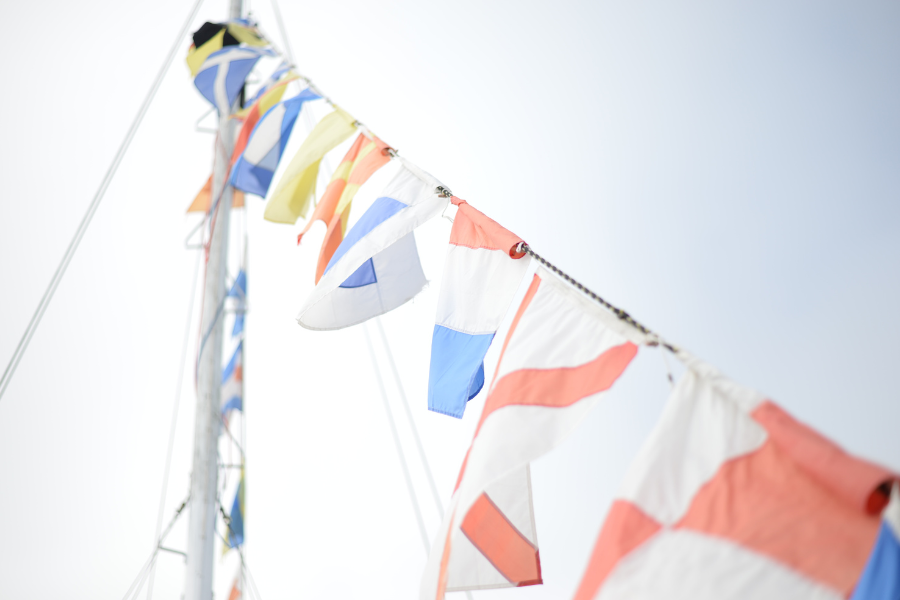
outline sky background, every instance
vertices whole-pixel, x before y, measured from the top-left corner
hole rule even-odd
[[[299,70],[376,134],[563,269],[667,338],[770,397],[853,453],[900,471],[900,394],[896,383],[900,354],[900,6],[895,2],[421,2],[282,2],[281,8]],[[211,170],[213,137],[193,129],[208,105],[194,89],[184,62],[185,40],[0,404],[0,598],[121,598],[151,551],[196,254],[183,243],[198,218],[183,213]],[[262,200],[250,197],[246,218],[249,242],[249,303],[246,344],[247,560],[262,598],[416,598],[425,556],[388,428],[362,326],[335,332],[304,331],[293,319],[312,285],[321,224],[297,248],[295,227],[264,222]],[[3,200],[0,204],[0,270],[6,291],[0,313],[0,360],[9,358],[189,9],[188,2],[17,3],[8,7],[0,74],[8,92],[1,98]],[[644,349],[612,391],[569,440],[531,466],[545,586],[474,593],[476,599],[555,599],[572,597],[618,483],[666,402],[665,366],[655,349]],[[429,347],[450,222],[435,218],[416,234],[429,289],[382,321],[445,505],[484,401],[479,395],[460,421],[426,411]],[[195,405],[192,362],[198,324],[194,313],[165,513],[167,520],[188,491]],[[377,330],[371,329],[431,536],[439,524]],[[154,598],[181,598],[185,565],[176,554],[160,556]],[[391,177],[394,165],[376,174],[361,191],[353,211],[357,218]],[[233,553],[216,563],[216,598],[224,598],[236,570]],[[282,44],[269,2],[254,0],[250,8],[272,40]],[[206,0],[193,26],[227,16],[226,1]],[[166,545],[185,548],[186,518],[171,533]],[[300,123],[290,145],[296,149],[306,131]]]

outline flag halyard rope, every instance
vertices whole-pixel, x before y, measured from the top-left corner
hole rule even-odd
[[[609,310],[618,318],[652,339],[647,345],[659,345],[674,353],[678,353],[678,348],[662,339],[659,335],[636,320],[628,313],[610,303],[538,254],[525,242],[520,242],[516,248],[518,252],[523,252],[532,257],[559,277]]]

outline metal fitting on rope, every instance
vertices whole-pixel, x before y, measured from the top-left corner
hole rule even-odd
[[[609,310],[620,319],[651,338],[646,345],[652,346],[661,345],[674,353],[678,351],[676,347],[662,340],[660,336],[637,321],[625,311],[611,304],[582,284],[533,251],[527,243],[521,241],[516,247],[516,251],[526,253],[570,284]]]
[[[387,156],[388,156],[393,159],[393,158],[397,158],[399,154],[398,150],[395,149],[391,147],[387,147],[382,149],[382,155]]]
[[[442,197],[449,198],[453,195],[450,190],[443,186],[436,186],[435,193]]]

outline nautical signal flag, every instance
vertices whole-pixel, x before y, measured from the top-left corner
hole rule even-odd
[[[441,212],[449,201],[436,190],[441,184],[435,178],[400,158],[403,166],[382,193],[356,223],[334,253],[321,279],[299,312],[298,321],[304,328],[320,330],[339,329],[360,323],[398,307],[415,296],[427,284],[419,259],[413,230]]]
[[[877,540],[861,578],[854,591],[852,600],[895,600],[900,597],[900,484],[894,481],[890,502],[883,512]]]
[[[295,75],[287,77],[255,100],[246,108],[233,115],[243,120],[241,128],[235,141],[230,164],[233,166],[245,149],[251,135],[261,117],[281,100],[290,82],[299,78]]]
[[[223,416],[227,418],[228,413],[233,410],[237,410],[242,411],[243,381],[242,356],[242,342],[240,342],[237,347],[233,355],[222,374],[222,388],[221,392],[222,404],[221,412]]]
[[[432,343],[428,393],[428,409],[458,418],[463,416],[467,401],[475,397],[484,385],[484,358],[530,263],[518,249],[521,239],[462,200],[453,197],[452,204],[459,206],[450,235],[450,247],[446,256]]]
[[[304,141],[297,153],[288,165],[276,188],[268,202],[264,214],[266,220],[282,223],[293,224],[301,217],[305,217],[314,194],[321,160],[326,154],[352,135],[356,128],[355,119],[336,105],[333,111],[320,120]]]
[[[304,229],[298,236],[298,244],[314,222],[318,220],[325,222],[327,230],[320,252],[316,272],[316,284],[320,280],[328,263],[343,239],[349,217],[352,201],[359,189],[373,173],[390,161],[387,145],[376,137],[361,133],[343,158]]]
[[[245,480],[244,471],[242,467],[240,482],[236,492],[229,517],[227,545],[225,552],[230,548],[234,548],[240,546],[244,543],[244,527],[245,505]]]
[[[186,61],[193,77],[197,75],[205,60],[213,53],[227,46],[236,46],[243,43],[249,46],[267,47],[268,42],[261,37],[253,26],[245,20],[236,20],[225,23],[217,23],[205,22],[193,35],[193,43],[189,51]]]
[[[233,585],[228,597],[228,600],[241,600],[242,594],[240,587],[240,576],[237,576],[234,581]]]
[[[300,111],[306,102],[321,98],[312,89],[305,89],[298,95],[277,104],[262,116],[252,132],[243,153],[232,167],[229,183],[237,189],[263,197],[267,195],[274,173],[277,168]]]
[[[758,393],[730,381],[712,367],[682,352],[679,356],[689,368],[674,389],[656,427],[634,461],[604,523],[575,599],[601,599],[690,598],[695,600],[768,599],[775,598],[837,600],[851,596],[878,534],[878,514],[888,501],[884,483],[896,477],[883,468],[851,456]]]
[[[247,287],[246,272],[241,268],[227,296],[236,298],[235,317],[232,334],[232,338],[243,334],[246,310],[246,301]]]
[[[234,104],[245,82],[246,78],[263,55],[272,55],[271,51],[261,48],[237,46],[228,46],[209,55],[205,61],[194,79],[195,86],[198,90],[218,111],[220,115],[230,115]]]
[[[431,549],[420,592],[421,600],[442,600],[445,592],[538,584],[542,582],[540,557],[533,524],[528,470],[530,462],[559,444],[585,417],[623,372],[647,337],[547,271],[539,267],[515,315],[503,345],[497,369],[444,521]]]
[[[211,203],[212,187],[212,175],[210,175],[207,181],[201,190],[197,194],[186,212],[209,212]],[[244,207],[244,195],[243,191],[235,189],[233,194],[232,209]]]

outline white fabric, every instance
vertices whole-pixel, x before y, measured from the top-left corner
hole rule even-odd
[[[415,246],[414,229],[431,218],[440,214],[450,199],[436,195],[436,188],[441,182],[405,161],[403,166],[381,195],[408,205],[374,228],[365,236],[354,244],[323,276],[301,309],[297,318],[300,325],[308,329],[321,330],[337,329],[357,324],[394,309],[410,299],[420,291],[425,283]],[[379,282],[358,288],[340,288],[341,283],[372,257]]]
[[[464,536],[459,527],[472,504],[495,482],[512,473],[521,472],[534,460],[558,445],[586,416],[602,396],[602,392],[581,399],[566,407],[510,405],[495,410],[485,418],[471,445],[463,476],[430,554],[420,590],[421,600],[432,600],[436,597],[441,560],[447,533],[452,528],[450,564],[454,564],[457,540]],[[643,334],[612,316],[605,308],[583,296],[542,268],[538,268],[537,273],[542,282],[511,336],[492,388],[506,373],[525,368],[550,369],[575,366],[589,362],[604,352],[629,341],[642,344],[647,339]],[[458,571],[450,570],[448,574],[448,587],[457,588]]]
[[[492,385],[511,372],[523,369],[553,369],[577,366],[588,363],[613,346],[629,341],[641,344],[646,340],[645,336],[613,315],[606,309],[545,270],[541,267],[538,272],[542,282],[531,303],[530,309],[523,317],[516,330],[515,344],[509,343]],[[590,342],[574,344],[560,343],[560,335],[576,336]]]
[[[246,49],[238,47],[229,49],[229,51],[206,59],[201,67],[200,72],[218,66],[214,83],[214,94],[218,111],[220,115],[225,115],[230,114],[231,108],[226,89],[226,79],[229,69],[231,61],[258,58],[263,51],[256,49]]]
[[[900,485],[896,481],[893,485],[891,498],[888,505],[884,510],[882,516],[884,520],[892,529],[895,537],[900,541]]]
[[[843,600],[840,594],[767,557],[725,540],[686,530],[664,530],[619,561],[595,597],[596,600],[789,600],[796,598],[807,600]]]
[[[458,532],[453,538],[453,548],[448,567],[448,582],[447,591],[458,591],[510,587],[510,583],[470,541],[465,534]],[[537,548],[537,540],[533,509],[533,499],[531,491],[530,468],[526,466],[511,473],[492,483],[485,491],[487,495],[516,529],[521,533]],[[440,537],[441,544],[444,538]]]
[[[410,232],[373,257],[374,266],[378,279],[377,283],[355,288],[336,288],[322,301],[309,307],[302,317],[301,325],[310,329],[335,329],[357,324],[390,311],[411,299],[423,289],[427,282],[419,260],[415,241],[414,232]]]
[[[664,525],[674,524],[686,513],[697,491],[716,474],[725,461],[752,452],[761,446],[767,438],[766,430],[747,415],[742,407],[725,395],[708,379],[689,369],[676,386],[655,429],[646,441],[627,474],[619,496],[636,504],[648,515]]]
[[[275,145],[279,143],[282,135],[282,128],[284,116],[286,109],[284,103],[279,102],[266,113],[265,118],[261,119],[248,142],[242,155],[243,159],[253,165],[258,165],[272,150]]]
[[[495,333],[506,314],[510,303],[531,261],[524,259],[512,260],[507,252],[500,250],[476,249],[450,244],[445,263],[442,287],[438,302],[436,324],[458,331],[474,335]]]

